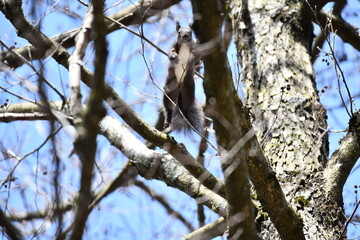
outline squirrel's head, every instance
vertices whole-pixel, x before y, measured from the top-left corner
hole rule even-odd
[[[187,26],[183,27],[180,26],[179,22],[176,22],[177,38],[179,43],[180,42],[191,42],[192,40],[192,30],[191,26]]]

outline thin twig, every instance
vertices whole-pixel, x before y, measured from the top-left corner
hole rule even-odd
[[[351,215],[347,220],[342,232],[339,238],[339,240],[343,238],[342,237],[344,234],[349,224],[353,218],[360,204],[360,199],[356,204]]]
[[[173,209],[170,204],[166,201],[164,197],[158,194],[151,189],[147,186],[141,181],[135,179],[134,184],[148,194],[154,199],[162,205],[170,215],[182,222],[189,230],[189,231],[193,231],[195,230],[191,223],[179,212]]]
[[[313,13],[314,13],[315,19],[321,30],[321,31],[326,37],[325,39],[327,43],[330,50],[330,54],[329,54],[334,63],[336,76],[338,83],[338,91],[342,102],[349,117],[352,117],[354,113],[353,114],[353,109],[352,102],[353,98],[352,97],[344,75],[344,73],[340,66],[339,61],[338,63],[337,59],[335,55],[334,46],[333,47],[327,35],[327,32],[325,28],[321,25],[319,20],[318,19],[316,11],[314,10],[308,1],[309,0],[306,0],[306,2]],[[350,100],[350,113],[346,105],[345,101],[341,92],[340,78],[340,75],[346,89],[348,96]],[[336,30],[334,31],[330,18],[328,18],[327,21],[327,25],[331,28],[331,32],[334,32],[335,34],[333,38],[333,44],[334,44],[335,44],[335,40]],[[338,69],[340,72],[340,74],[341,75],[338,74]],[[317,49],[321,50],[320,48]]]
[[[105,16],[105,18],[117,24],[122,28],[126,30],[136,36],[137,36],[143,40],[144,40],[149,43],[149,44],[155,48],[160,52],[167,56],[167,52],[166,52],[159,47],[142,34],[140,34],[134,31],[120,22],[112,18]]]
[[[34,66],[21,55],[14,51],[10,48],[2,41],[0,39],[0,44],[4,46],[6,49],[17,57],[32,69],[36,75],[40,78],[41,81],[43,81],[52,89],[59,95],[63,102],[63,106],[65,105],[66,101],[66,99],[64,95],[54,86],[41,74],[39,72]]]
[[[134,31],[120,22],[112,18],[105,16],[105,18],[119,25],[121,29],[122,28],[123,28],[141,39],[146,41],[147,42],[156,49],[160,52],[167,56],[168,56],[168,54],[167,52],[163,50],[150,40],[143,34],[142,35],[142,30],[140,34]],[[204,79],[204,76],[197,71],[195,71],[195,74],[199,77],[203,79]],[[144,24],[141,24],[141,28],[143,25]]]
[[[35,104],[40,106],[42,105],[32,100],[19,95],[1,86],[0,85],[0,89],[1,89],[6,92],[22,100]]]
[[[4,180],[1,182],[0,187],[1,188],[8,182],[15,170],[22,161],[30,155],[38,151],[54,136],[60,131],[62,127],[60,126],[58,129],[47,137],[42,144],[38,145],[40,146],[36,148],[30,152],[19,158],[18,157],[18,162],[16,164]],[[11,157],[15,157],[17,156],[13,156]]]

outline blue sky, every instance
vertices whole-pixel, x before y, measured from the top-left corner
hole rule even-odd
[[[164,210],[146,194],[136,187],[120,189],[102,201],[89,217],[86,239],[111,239],[120,237],[124,239],[143,239],[177,239],[187,231],[183,225],[166,214]],[[151,124],[155,123],[158,109],[161,104],[162,94],[152,83],[141,55],[140,39],[122,29],[107,36],[109,53],[107,71],[106,81],[111,84],[128,104],[144,119]],[[42,209],[43,204],[48,204],[53,190],[48,183],[52,181],[51,173],[53,169],[52,160],[50,156],[51,149],[49,144],[37,153],[25,159],[16,170],[17,181],[13,182],[10,189],[0,189],[0,203],[18,211]],[[15,154],[21,156],[39,146],[49,134],[49,124],[42,121],[30,122],[0,123],[1,143]],[[183,1],[180,7],[176,6],[167,11],[160,20],[144,26],[145,35],[167,51],[174,40],[175,24],[170,18],[180,21],[183,25],[188,23],[191,18],[191,6],[189,1]],[[76,156],[69,157],[73,140],[63,129],[59,134],[57,144],[63,167],[62,182],[63,196],[67,199],[72,199],[78,187],[79,171],[80,163]],[[97,170],[93,188],[98,189],[101,184],[108,182],[117,175],[126,160],[117,150],[110,146],[106,139],[99,137],[98,165],[101,171]],[[72,1],[60,1],[60,5],[45,8],[41,5],[36,6],[38,17],[47,12],[41,23],[41,30],[49,36],[78,27],[82,24],[80,19],[72,18],[55,11],[56,7]],[[153,179],[146,184],[169,199],[175,209],[181,212],[197,227],[196,210],[192,198]],[[339,105],[338,91],[335,84],[335,74],[332,65],[328,66],[321,61],[323,54],[314,65],[317,74],[317,86],[320,91],[325,85],[330,86],[321,97],[322,103],[328,108]],[[2,87],[13,85],[10,90],[21,93],[25,97],[39,100],[33,89],[37,87],[36,78],[27,66],[23,66],[15,72],[26,80],[16,77],[12,78],[1,73]],[[340,45],[341,40],[336,38],[336,51],[345,51],[351,61],[340,63],[354,94],[359,93],[360,86],[359,75],[359,53],[354,51],[350,45]],[[157,86],[163,87],[168,61],[166,57],[146,43],[145,57],[151,68]],[[65,95],[69,97],[68,72],[51,58],[45,60],[45,77],[61,90],[65,88]],[[0,38],[9,46],[19,47],[27,44],[27,41],[17,37],[12,25],[0,13]],[[347,215],[352,211],[352,206],[357,196],[354,192],[354,185],[360,185],[358,164],[345,185],[344,200]],[[342,107],[329,112],[328,123],[332,130],[343,130],[347,127],[348,117]],[[213,151],[209,150],[205,165],[217,176],[221,177],[221,169]],[[196,157],[198,137],[190,139],[181,135],[175,135],[178,140],[185,143],[191,153]],[[5,177],[16,161],[0,161],[0,180]],[[343,133],[330,133],[330,152],[335,150]],[[49,221],[40,220],[36,223],[49,231],[42,239],[47,239],[54,230]],[[202,87],[202,80],[198,78],[196,95],[200,103],[205,102]],[[78,4],[71,3],[69,9],[83,16],[86,8]],[[22,102],[8,94],[0,93],[0,105],[8,99],[13,103]],[[89,46],[86,57],[88,67],[92,69],[93,46]],[[344,13],[348,14],[354,9],[359,7],[359,1],[352,0]],[[350,225],[348,238],[360,235],[360,230]],[[234,67],[235,49],[233,44],[229,51],[229,59]],[[218,216],[207,210],[207,222],[214,221]],[[349,16],[351,24],[360,25],[359,16]],[[50,89],[48,93],[52,99],[60,100]],[[66,220],[66,225],[72,220],[68,213]],[[32,225],[24,225],[24,230],[31,229]],[[85,101],[87,88],[83,85],[84,97]],[[121,8],[111,8],[108,14]],[[24,5],[25,10],[29,12],[29,5]],[[106,1],[109,7],[113,1]],[[127,0],[120,4],[130,4]],[[355,106],[360,106],[358,99]],[[215,143],[213,136],[209,139]]]

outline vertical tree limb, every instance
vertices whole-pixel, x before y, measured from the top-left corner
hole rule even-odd
[[[77,38],[74,51],[69,60],[69,77],[71,94],[70,98],[71,110],[73,116],[76,124],[77,124],[77,121],[81,121],[80,115],[82,107],[82,96],[80,87],[81,77],[81,67],[83,64],[82,60],[85,54],[86,49],[90,40],[90,36],[92,25],[94,19],[93,8],[94,7],[90,6],[86,15],[83,22],[81,29],[77,35]]]
[[[23,239],[21,231],[14,226],[5,215],[3,211],[0,208],[0,225],[3,229],[7,235],[11,240],[19,240]]]
[[[89,213],[89,206],[93,199],[91,191],[91,186],[93,173],[93,169],[95,161],[95,155],[97,146],[96,139],[99,129],[99,122],[105,115],[105,109],[102,103],[104,96],[104,80],[107,56],[107,49],[105,37],[106,31],[105,33],[103,10],[103,1],[93,1],[93,14],[90,7],[89,13],[93,16],[93,21],[91,21],[87,18],[85,19],[86,29],[93,25],[93,31],[95,43],[95,69],[93,85],[89,100],[88,106],[82,114],[82,121],[79,123],[75,121],[75,125],[79,135],[75,142],[75,149],[82,161],[81,184],[79,195],[77,202],[77,210],[75,214],[73,231],[70,239],[73,240],[81,239],[84,231],[85,223]],[[87,29],[83,36],[86,38],[88,36]],[[82,70],[77,68],[77,72]]]
[[[194,16],[195,16],[194,29],[200,41],[200,46],[214,41],[214,45],[211,49],[207,49],[208,54],[202,57],[204,62],[205,78],[204,86],[207,99],[207,103],[211,106],[208,113],[213,119],[219,148],[222,149],[221,158],[225,181],[226,195],[229,205],[229,211],[227,220],[229,228],[229,238],[238,239],[257,239],[257,235],[255,227],[253,208],[250,196],[250,188],[248,168],[246,158],[250,149],[243,147],[235,148],[236,144],[241,141],[246,133],[240,126],[239,119],[236,113],[234,97],[235,93],[233,86],[231,73],[222,39],[223,12],[225,7],[220,1],[215,0],[211,1],[192,1]]]

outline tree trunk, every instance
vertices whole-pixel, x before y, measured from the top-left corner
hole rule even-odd
[[[254,127],[265,154],[277,177],[289,202],[301,217],[304,225],[304,233],[308,239],[333,239],[338,237],[342,231],[344,220],[342,209],[342,199],[334,199],[324,191],[324,182],[323,170],[327,163],[328,147],[326,113],[320,102],[315,83],[315,76],[309,54],[312,38],[311,12],[304,1],[241,1],[235,0],[230,2],[230,14],[232,19],[236,45],[238,50],[239,61],[243,70],[243,79],[246,103],[251,109]],[[261,236],[265,239],[276,239],[280,237],[268,219],[259,219],[258,223],[261,228]]]

